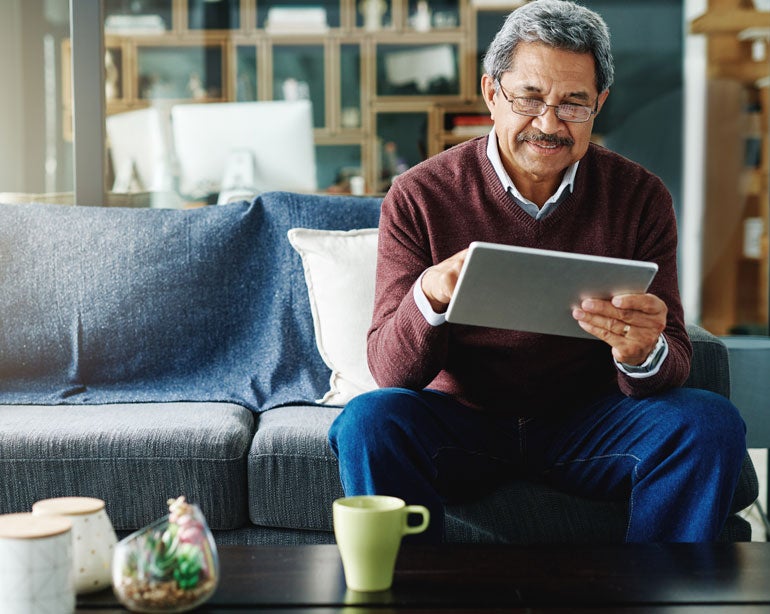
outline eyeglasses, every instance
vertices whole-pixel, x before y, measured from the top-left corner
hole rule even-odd
[[[509,98],[499,81],[497,82],[504,99],[511,104],[511,108],[513,112],[521,115],[535,117],[544,115],[548,108],[553,108],[557,117],[566,122],[582,123],[587,121],[598,111],[598,98],[594,107],[585,106],[567,103],[563,103],[558,105],[548,105],[543,101],[538,99],[525,97],[515,97]]]

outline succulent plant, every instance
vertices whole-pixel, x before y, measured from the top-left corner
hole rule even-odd
[[[187,590],[193,588],[197,585],[199,580],[204,561],[200,548],[190,543],[182,543],[179,548],[176,560],[176,565],[173,572],[173,576],[176,581],[180,589]]]
[[[194,509],[186,502],[184,497],[168,500],[170,514],[165,529],[148,533],[140,547],[145,556],[137,556],[131,560],[130,566],[135,569],[138,576],[153,578],[156,582],[174,580],[180,589],[188,590],[196,587],[201,577],[201,573],[205,567],[205,559],[200,546],[205,539],[204,527],[194,513]]]

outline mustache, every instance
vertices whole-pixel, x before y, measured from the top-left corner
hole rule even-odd
[[[567,146],[569,147],[574,145],[574,140],[569,137],[563,137],[552,134],[547,134],[537,131],[539,132],[523,132],[518,134],[516,138],[517,142],[524,142],[543,143],[549,145]]]

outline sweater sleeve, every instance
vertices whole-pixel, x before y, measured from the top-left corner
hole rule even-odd
[[[666,327],[664,333],[668,346],[668,354],[657,373],[649,377],[635,378],[618,371],[618,381],[621,391],[628,396],[645,397],[683,384],[689,375],[692,351],[692,347],[686,330],[678,285],[677,262],[677,236],[676,221],[670,194],[660,180],[651,177],[648,197],[638,230],[636,259],[657,262],[659,271],[650,287],[649,292],[659,297],[666,303],[668,310]]]
[[[433,380],[445,364],[449,335],[449,326],[431,326],[419,310],[413,295],[413,286],[425,269],[434,264],[425,227],[414,202],[396,182],[387,193],[382,205],[379,227],[378,254],[373,321],[368,333],[367,348],[370,371],[379,386],[423,389]]]

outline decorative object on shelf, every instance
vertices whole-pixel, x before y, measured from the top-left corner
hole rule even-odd
[[[287,101],[308,100],[310,99],[310,94],[309,85],[306,81],[298,80],[294,78],[286,78],[281,84],[283,99]]]
[[[380,174],[382,182],[380,186],[380,191],[385,192],[388,190],[394,178],[398,175],[408,170],[409,166],[405,159],[399,155],[397,144],[392,141],[387,141],[382,146],[382,164]]]
[[[759,259],[763,257],[762,238],[765,233],[765,223],[763,217],[748,217],[743,220],[743,247],[742,249],[743,257],[749,259]]]
[[[384,58],[385,74],[389,85],[396,87],[403,87],[413,83],[418,94],[429,94],[433,86],[440,83],[455,84],[457,79],[456,61],[453,47],[449,44],[427,45],[418,48],[388,51]]]
[[[432,11],[429,6],[427,0],[418,0],[415,13],[411,16],[410,21],[411,26],[417,31],[422,32],[430,31],[432,19]]]
[[[219,577],[219,564],[216,546],[204,517],[197,505],[189,504],[183,496],[176,499],[169,499],[169,514],[125,538],[116,547],[113,564],[113,588],[118,600],[132,612],[184,612],[197,607],[209,599],[216,589]]]
[[[108,103],[120,97],[120,90],[119,83],[120,73],[115,61],[113,53],[109,48],[105,52],[105,98]]]
[[[738,41],[751,41],[752,56],[752,60],[756,62],[765,62],[767,58],[767,47],[770,42],[770,27],[750,27],[738,33]]]
[[[444,11],[435,11],[433,14],[433,26],[438,29],[443,29],[456,28],[458,25],[458,16],[457,12],[449,10]]]
[[[42,517],[53,516],[66,518],[72,523],[72,529],[75,591],[79,594],[95,592],[111,585],[111,565],[117,538],[105,508],[105,502],[101,499],[86,497],[61,497],[42,500],[35,503],[32,509],[33,515]]]
[[[359,10],[364,19],[364,29],[367,31],[376,31],[381,29],[383,25],[383,18],[387,11],[388,6],[386,0],[361,0],[359,6]]]
[[[200,76],[197,72],[192,72],[189,77],[187,85],[187,89],[192,99],[197,100],[206,99],[207,93]]]
[[[351,176],[349,182],[350,184],[350,193],[357,196],[361,196],[365,194],[365,181],[364,177],[359,175]]]
[[[343,107],[341,111],[341,124],[343,128],[358,128],[361,124],[361,112],[359,108],[350,106],[352,107]]]

